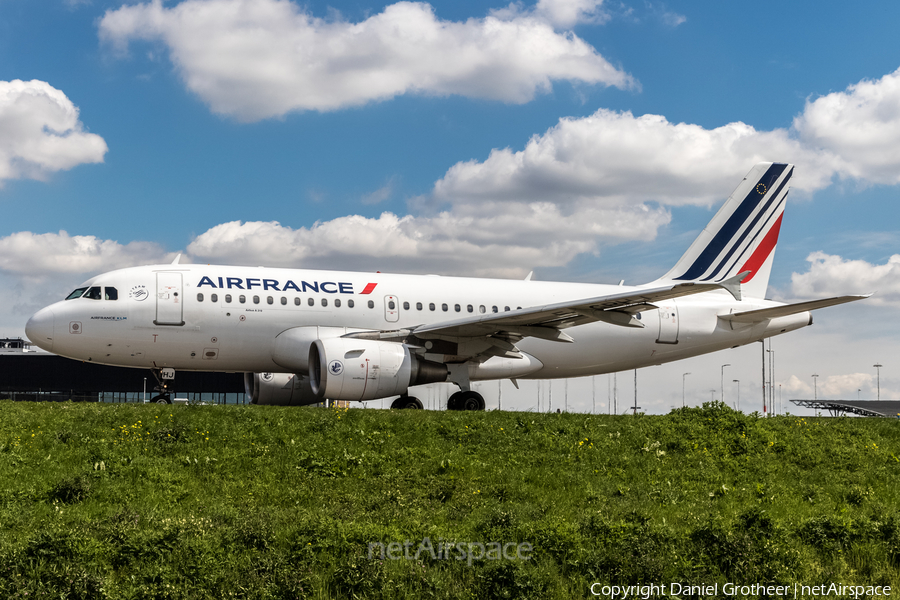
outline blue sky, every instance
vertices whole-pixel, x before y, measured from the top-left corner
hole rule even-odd
[[[0,93],[0,277],[4,282],[0,335],[20,335],[29,313],[95,272],[184,253],[200,261],[518,277],[533,269],[541,279],[640,283],[667,271],[756,159],[795,162],[799,170],[779,242],[769,295],[785,299],[879,290],[879,300],[862,309],[838,308],[822,312],[815,334],[796,333],[796,374],[786,365],[784,384],[801,395],[815,365],[804,362],[826,336],[841,348],[857,344],[888,364],[900,303],[896,207],[900,170],[900,45],[896,41],[900,4],[873,2],[864,10],[848,10],[846,3],[622,2],[545,0],[535,3],[434,2],[419,5],[358,2],[292,4],[275,0],[186,0],[182,2],[112,2],[101,0],[0,0],[0,83],[26,82]],[[834,394],[871,386],[871,368],[833,359]],[[13,108],[29,112],[42,127],[20,132]],[[235,51],[253,18],[263,39]],[[427,44],[406,43],[425,27],[438,33]],[[882,386],[890,389],[891,369],[884,368]],[[67,131],[52,132],[65,112]],[[814,251],[823,253],[817,265],[806,260]],[[220,17],[240,8],[242,17]]]

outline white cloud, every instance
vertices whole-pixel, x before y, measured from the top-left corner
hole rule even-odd
[[[0,272],[26,279],[45,279],[62,274],[79,277],[85,274],[92,274],[136,265],[170,261],[175,254],[165,252],[158,244],[147,242],[131,242],[124,245],[112,240],[103,240],[93,236],[70,236],[65,230],[58,233],[37,234],[30,232],[19,232],[0,238]]]
[[[314,110],[327,111],[388,99],[402,94],[459,95],[521,104],[550,89],[553,81],[564,80],[629,88],[636,85],[632,77],[611,65],[594,48],[573,34],[557,33],[549,22],[532,15],[515,15],[505,20],[495,15],[459,22],[439,20],[428,3],[399,2],[359,23],[315,18],[288,0],[186,0],[168,9],[158,0],[108,11],[100,22],[100,38],[122,50],[135,40],[162,41],[188,88],[209,104],[214,112],[249,122],[279,116],[293,111]]]
[[[28,178],[41,180],[56,171],[69,169],[80,164],[102,162],[107,149],[105,141],[98,135],[85,132],[77,109],[64,93],[44,82],[35,80],[29,81],[0,81],[0,186],[6,180]]]
[[[806,273],[793,273],[791,279],[791,292],[795,297],[808,298],[824,297],[871,292],[877,292],[867,303],[900,306],[900,255],[892,255],[884,265],[878,265],[862,260],[852,260],[818,251],[810,254],[806,259],[811,265]]]
[[[472,161],[456,163],[435,185],[434,194],[437,198],[553,199],[556,203],[581,198],[606,203],[655,201],[670,205],[691,204],[709,205],[727,196],[753,164],[762,161],[796,162],[798,168],[791,185],[796,189],[812,191],[828,186],[834,170],[834,159],[829,154],[807,150],[785,130],[759,131],[739,121],[710,130],[697,125],[683,123],[673,124],[660,115],[634,116],[630,113],[600,109],[588,118],[561,118],[559,123],[543,134],[532,137],[523,150],[495,149],[484,162]]]
[[[362,204],[371,205],[383,202],[391,198],[394,194],[397,183],[397,177],[393,176],[387,181],[385,185],[378,189],[361,197]]]
[[[579,23],[602,23],[608,21],[610,17],[602,8],[603,0],[538,0],[533,12],[558,28],[569,28]]]
[[[358,270],[389,270],[395,272],[436,272],[446,274],[519,277],[535,267],[563,265],[580,253],[596,251],[598,239],[650,239],[670,217],[666,211],[644,207],[609,209],[585,207],[573,214],[566,214],[551,203],[530,203],[510,212],[505,204],[493,203],[476,207],[464,205],[435,216],[399,217],[386,211],[377,220],[354,215],[295,229],[273,222],[232,222],[219,225],[198,236],[188,247],[189,254],[203,261]]]
[[[568,29],[580,23],[588,23],[597,24],[606,22],[612,17],[602,8],[603,0],[538,0],[537,4],[527,7],[520,1],[514,2],[503,8],[491,10],[490,14],[502,20],[508,20],[530,16],[546,22],[560,29]]]
[[[843,399],[848,400],[857,399],[859,389],[859,399],[868,399],[875,394],[876,386],[876,378],[874,374],[862,373],[848,373],[835,375],[820,376],[814,385],[811,376],[808,382],[800,379],[795,375],[791,375],[784,385],[784,392],[793,395],[811,399],[815,398],[822,399]]]
[[[840,175],[871,183],[892,184],[900,183],[900,153],[896,152],[900,144],[900,69],[877,80],[864,80],[849,86],[846,91],[832,93],[807,102],[803,113],[795,118],[793,125],[800,139],[808,148],[823,149],[841,157]]]

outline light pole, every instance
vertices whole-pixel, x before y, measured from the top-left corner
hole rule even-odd
[[[813,374],[812,377],[814,380],[814,400],[818,401],[817,400],[817,378],[820,376],[817,374]]]
[[[686,376],[692,374],[689,372],[683,374],[683,383],[682,406],[684,409],[685,405],[685,380]]]
[[[773,415],[778,412],[776,409],[777,405],[775,401],[774,392],[775,362],[775,351],[771,350],[771,338],[769,338],[769,347],[766,351],[769,355],[769,383],[770,411]]]
[[[721,383],[720,381],[721,387],[720,399],[723,403],[724,401],[724,368],[732,365],[728,364],[723,364],[721,367]]]
[[[714,396],[715,390],[713,389],[710,390],[711,394],[711,402],[713,402],[715,401],[715,397]]]
[[[880,369],[883,365],[876,363],[877,364],[873,365],[877,370],[877,400],[881,401],[880,400]]]
[[[738,384],[737,408],[737,410],[740,410],[740,380],[736,379],[732,381]]]

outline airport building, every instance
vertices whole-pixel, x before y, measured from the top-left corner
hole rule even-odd
[[[0,399],[39,401],[141,402],[155,397],[156,380],[150,370],[107,366],[69,359],[36,349],[26,340],[20,338],[0,339]],[[240,404],[246,402],[242,373],[218,373],[179,371],[170,386],[173,391],[172,398],[213,403]]]

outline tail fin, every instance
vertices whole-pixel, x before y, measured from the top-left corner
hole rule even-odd
[[[764,298],[767,288],[790,180],[794,165],[782,163],[758,163],[752,169],[673,268],[661,279],[718,282],[747,271],[751,272],[741,282],[744,295],[756,298]]]

